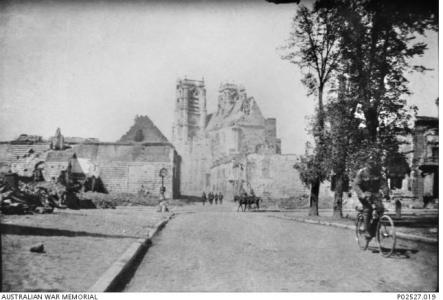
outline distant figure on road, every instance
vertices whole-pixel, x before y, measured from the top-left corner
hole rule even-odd
[[[201,198],[203,206],[204,206],[207,200],[206,194],[207,193],[203,192]]]
[[[215,193],[214,199],[215,201],[216,206],[218,202],[218,195],[219,194]]]
[[[212,205],[214,198],[214,196],[212,192],[209,192],[208,196],[209,204]]]
[[[222,204],[223,200],[223,195],[220,191],[219,194],[219,198],[218,196],[219,200],[219,203]]]
[[[160,187],[160,193],[162,200],[166,200],[165,197],[166,188],[167,187],[164,186]]]
[[[161,201],[158,205],[157,213],[158,212],[169,212],[168,203],[168,202],[164,200],[165,201]]]

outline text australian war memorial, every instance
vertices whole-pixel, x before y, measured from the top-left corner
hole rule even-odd
[[[53,137],[47,139],[24,133],[12,141],[0,141],[0,172],[4,175],[31,180],[58,181],[63,174],[84,180],[89,179],[100,182],[104,193],[137,193],[142,189],[154,196],[160,196],[161,187],[166,186],[165,198],[176,198],[184,196],[199,196],[204,192],[223,193],[227,200],[244,191],[248,193],[252,190],[263,199],[302,199],[301,204],[308,201],[309,189],[302,184],[298,172],[294,167],[299,157],[294,154],[282,154],[281,142],[277,134],[277,119],[262,114],[259,104],[271,99],[256,99],[248,94],[245,87],[231,83],[220,83],[217,99],[207,99],[205,81],[192,79],[177,79],[175,88],[174,111],[171,141],[158,129],[148,116],[136,116],[134,124],[117,142],[102,142],[95,138],[64,137],[59,129]],[[438,150],[438,118],[417,117],[413,134],[401,138],[409,141],[404,149],[410,168],[392,174],[389,180],[394,191],[414,205],[421,205],[430,198],[438,200]],[[333,198],[330,181],[322,185],[320,197]],[[207,111],[207,101],[216,102],[217,108],[212,112]],[[356,200],[350,194],[344,205],[353,206]],[[161,177],[160,170],[166,170]]]

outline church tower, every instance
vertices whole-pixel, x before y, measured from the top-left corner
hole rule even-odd
[[[186,79],[177,79],[174,119],[172,138],[173,143],[180,155],[183,155],[186,147],[192,140],[203,133],[206,125],[206,117],[207,113],[206,106],[206,88],[203,80],[193,80],[184,78]]]

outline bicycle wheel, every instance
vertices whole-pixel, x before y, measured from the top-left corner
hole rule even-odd
[[[383,215],[379,220],[376,233],[378,245],[379,245],[380,254],[385,257],[391,256],[395,249],[396,241],[396,237],[394,224],[392,219],[388,215]]]
[[[360,249],[365,250],[368,248],[369,241],[366,237],[365,234],[365,230],[363,230],[364,220],[362,213],[357,215],[356,224],[356,239]]]

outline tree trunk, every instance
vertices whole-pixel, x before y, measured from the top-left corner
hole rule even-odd
[[[336,175],[335,184],[335,190],[333,208],[333,217],[340,218],[344,217],[343,216],[342,208],[343,204],[343,199],[344,181],[343,174],[338,174]]]
[[[311,187],[310,204],[309,216],[317,216],[319,215],[318,210],[318,200],[319,196],[320,182],[319,178],[316,179],[311,183]]]
[[[324,112],[323,97],[323,88],[324,90],[323,84],[320,84],[318,91],[318,112],[317,119],[318,129],[317,127],[318,132],[317,133],[320,141],[322,141],[323,137],[325,120]]]
[[[379,124],[377,110],[373,108],[371,108],[365,111],[365,113],[366,125],[371,139],[374,143],[377,139],[377,130],[379,126]]]
[[[324,84],[320,82],[318,93],[318,106],[317,121],[318,123],[317,132],[314,132],[314,135],[317,135],[317,140],[316,138],[317,145],[316,145],[319,150],[319,146],[323,144],[324,124],[324,115],[323,96],[323,92]],[[320,178],[317,177],[311,184],[310,207],[309,216],[319,216],[318,209],[318,205],[320,185]]]

